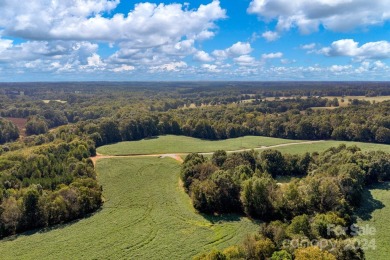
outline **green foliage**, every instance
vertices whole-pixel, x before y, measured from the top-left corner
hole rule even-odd
[[[265,239],[260,237],[256,235],[248,235],[244,240],[242,246],[242,250],[245,256],[245,259],[256,259],[265,260],[270,258],[275,251],[275,246],[274,244],[270,239],[266,238]]]
[[[0,144],[4,144],[4,143],[13,141],[19,138],[19,131],[17,127],[10,121],[2,118],[0,118]],[[1,151],[0,153],[1,155]]]
[[[319,247],[311,246],[312,247],[302,248],[298,248],[295,252],[295,259],[298,260],[309,260],[313,259],[330,260],[336,260],[336,257],[328,252],[326,251],[322,251]]]
[[[192,206],[189,198],[178,184],[180,165],[175,161],[169,158],[162,159],[150,157],[144,158],[115,158],[99,160],[96,167],[100,183],[104,188],[103,192],[105,201],[100,210],[82,220],[54,227],[54,229],[20,236],[14,239],[5,239],[0,242],[1,259],[28,259],[32,256],[44,260],[50,252],[50,258],[63,259],[65,254],[67,258],[76,259],[80,257],[102,259],[119,259],[123,258],[138,259],[190,259],[204,251],[219,250],[237,244],[244,238],[246,234],[257,229],[257,224],[249,219],[239,215],[208,216],[197,214]],[[78,211],[71,205],[78,206],[71,201],[77,201],[76,187],[63,186],[58,188],[56,195],[64,198],[68,213]],[[62,209],[61,202],[56,201],[57,209]],[[59,244],[59,240],[68,242]]]
[[[255,217],[262,219],[271,219],[274,211],[272,203],[275,190],[277,186],[274,180],[268,177],[253,177],[243,183],[243,186],[241,194],[241,199],[244,210],[244,212],[250,216]]]
[[[271,260],[293,260],[293,259],[292,255],[285,250],[280,250],[282,251],[277,251],[272,254]]]
[[[236,153],[229,154],[220,168],[206,160],[201,154],[191,154],[186,157],[182,168],[181,175],[184,186],[190,195],[197,210],[207,213],[220,212],[233,212],[242,211],[249,216],[263,220],[290,219],[303,214],[315,214],[333,211],[343,215],[349,215],[360,203],[363,189],[369,183],[388,178],[389,154],[378,152],[363,153],[357,146],[348,147],[342,145],[336,148],[331,148],[318,155],[311,156],[307,153],[302,155],[290,155],[271,150],[267,150],[258,155],[252,152]],[[288,176],[301,176],[301,178],[279,186],[269,173],[281,173]],[[236,197],[240,192],[239,201]],[[306,237],[311,234],[305,233]]]
[[[28,120],[26,126],[26,134],[29,135],[37,135],[44,134],[48,132],[48,126],[44,118],[43,117],[35,116],[31,116]]]
[[[210,253],[199,256],[194,258],[194,260],[226,260],[228,259],[226,255],[220,251],[216,250],[214,250],[210,252]]]
[[[75,139],[69,143],[58,140],[48,144],[8,153],[2,156],[0,160],[0,187],[6,196],[0,200],[2,210],[0,212],[0,237],[6,236],[27,230],[49,226],[70,221],[85,216],[102,206],[101,188],[97,183],[95,170],[91,161],[87,159],[90,155],[87,142]]]
[[[301,236],[312,237],[311,233],[310,224],[310,219],[308,215],[304,214],[304,215],[297,216],[293,218],[290,224],[287,228],[286,232],[290,237]]]
[[[334,212],[328,212],[324,214],[318,214],[314,216],[310,224],[311,228],[311,231],[315,237],[320,237],[329,239],[332,238],[339,238],[344,236],[346,236],[342,234],[345,232],[338,232],[340,233],[335,232],[335,230],[345,227],[347,224],[346,220],[340,217]],[[332,229],[328,227],[330,227],[335,227]]]
[[[278,175],[284,175],[285,173],[285,161],[283,156],[280,151],[274,150],[266,150],[261,153],[261,164],[263,171],[264,171],[270,174],[274,177]]]
[[[217,165],[215,166],[221,167],[225,162],[227,158],[227,154],[226,151],[222,150],[218,150],[214,152],[211,161],[212,159],[213,164]]]
[[[128,90],[119,84],[109,89],[101,86],[93,88],[66,85],[64,91],[56,91],[46,86],[31,88],[10,85],[1,90],[0,114],[4,116],[29,118],[26,128],[28,134],[38,134],[0,147],[0,237],[37,227],[44,227],[73,220],[93,212],[102,205],[101,192],[92,163],[88,158],[96,154],[95,147],[125,140],[131,141],[163,134],[177,134],[213,140],[252,135],[311,140],[328,139],[389,143],[390,120],[388,114],[390,103],[372,104],[366,101],[351,100],[352,106],[335,110],[314,110],[309,107],[338,106],[338,98],[294,98],[292,93],[307,96],[357,94],[372,96],[389,91],[384,87],[368,89],[356,86],[328,90],[319,88],[316,83],[310,83],[310,88],[277,90],[251,83],[242,83],[240,87],[216,88],[177,85],[162,89],[141,84]],[[241,212],[263,220],[281,219],[285,223],[273,222],[265,226],[261,236],[256,236],[244,246],[231,248],[230,253],[217,251],[210,255],[211,259],[234,257],[263,259],[273,257],[273,251],[280,250],[280,241],[289,236],[325,237],[339,239],[335,234],[324,234],[324,227],[330,223],[340,225],[350,221],[349,215],[360,205],[366,185],[390,180],[389,154],[376,152],[363,154],[357,147],[328,149],[322,154],[286,155],[276,151],[265,151],[260,156],[253,151],[229,155],[222,151],[217,152],[210,161],[199,155],[189,156],[182,169],[180,177],[195,206],[200,212],[217,213]],[[175,144],[161,142],[161,138],[140,141],[112,151],[116,154],[191,152],[255,148],[275,144],[285,144],[294,141],[256,137],[217,142],[208,142],[181,137],[182,143],[175,137],[166,137]],[[16,140],[17,127],[0,119],[0,143]],[[324,142],[277,149],[295,151],[322,151],[338,142]],[[364,257],[361,252],[338,249],[336,256],[343,259]],[[288,183],[277,183],[271,178],[279,175],[301,177]],[[153,234],[145,240],[153,242],[157,235],[142,229],[139,234]],[[22,89],[27,95],[21,99],[11,95]],[[41,98],[66,100],[66,102],[41,102]],[[162,195],[154,192],[160,183],[147,192],[150,197]],[[376,150],[378,146],[360,143],[359,147]],[[135,247],[116,241],[124,251]],[[144,207],[150,210],[145,216],[152,214],[153,202]],[[50,128],[69,124],[74,124],[47,132]],[[204,108],[184,109],[193,104]],[[124,210],[122,202],[112,206]],[[316,249],[310,248],[306,253],[317,254]],[[163,214],[158,214],[148,224],[156,221]],[[179,234],[192,232],[181,228]],[[120,258],[127,254],[122,252],[115,255]],[[104,233],[121,233],[121,229]],[[138,224],[142,217],[138,216],[134,222]],[[253,98],[253,103],[241,101]],[[273,95],[275,100],[264,100]],[[123,192],[115,195],[122,199]],[[133,199],[127,204],[135,205]],[[128,222],[117,227],[128,226]],[[202,228],[210,224],[201,223]],[[142,248],[144,243],[134,246]],[[135,257],[144,256],[136,252]],[[317,257],[328,257],[325,253]],[[187,219],[181,215],[177,219]]]

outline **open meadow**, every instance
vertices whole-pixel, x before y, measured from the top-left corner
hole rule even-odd
[[[108,155],[126,155],[149,154],[181,153],[202,152],[213,152],[221,149],[229,151],[236,150],[257,148],[265,146],[271,146],[290,143],[297,143],[303,141],[255,136],[249,136],[223,140],[214,141],[197,139],[191,137],[181,136],[168,135],[164,136],[160,136],[153,138],[145,139],[138,141],[122,142],[115,144],[103,146],[97,149],[97,153]]]
[[[199,253],[217,248],[224,248],[234,244],[240,243],[246,234],[257,230],[257,226],[247,218],[231,215],[224,217],[207,217],[197,214],[190,203],[190,199],[179,184],[179,163],[171,159],[146,158],[130,159],[117,158],[100,160],[97,164],[98,178],[103,187],[105,202],[101,210],[97,212],[90,217],[46,231],[23,234],[14,238],[1,241],[0,245],[1,259],[121,259],[125,258],[136,259],[190,259]]]
[[[295,145],[283,146],[273,148],[285,153],[298,154],[302,154],[306,152],[312,153],[313,152],[321,152],[332,147],[336,147],[342,144],[346,144],[347,146],[351,146],[355,145],[359,147],[363,151],[376,151],[380,150],[386,152],[390,152],[390,145],[383,144],[367,143],[356,142],[338,141],[324,141],[322,142],[318,142],[310,144],[306,143],[299,144]]]
[[[390,183],[381,183],[383,184],[378,184],[365,191],[363,195],[363,203],[357,215],[358,221],[357,223],[366,233],[358,238],[363,242],[362,245],[368,247],[365,251],[367,259],[384,260],[389,259],[390,251],[390,227],[388,219],[390,215]],[[371,228],[373,228],[373,232],[369,232]]]
[[[310,141],[294,140],[256,136],[249,136],[231,139],[214,141],[204,140],[183,136],[166,135],[149,139],[145,139],[138,141],[122,142],[97,148],[98,154],[111,155],[131,155],[154,154],[184,153],[199,152],[206,153],[220,150],[233,151],[245,149],[252,149],[261,150],[270,148],[279,150],[286,153],[299,154],[307,152],[320,152],[332,147],[336,147],[341,144],[356,145],[364,151],[371,151],[380,150],[390,152],[390,145],[369,143],[338,141]]]

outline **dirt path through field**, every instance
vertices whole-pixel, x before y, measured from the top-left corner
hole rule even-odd
[[[111,155],[105,155],[97,153],[97,155],[93,157],[91,157],[92,162],[93,160],[94,165],[96,165],[97,160],[101,159],[118,158],[133,158],[146,157],[171,158],[176,160],[182,164],[183,160],[182,156],[186,156],[190,153],[180,153],[158,154],[148,154],[126,155],[117,155],[119,156]],[[270,146],[264,146],[256,148],[248,149],[242,149],[238,150],[226,151],[228,153],[241,152],[255,150],[262,150],[275,148],[289,146],[305,144],[312,144],[316,143],[325,142],[324,140],[319,140],[321,141],[309,141],[303,142],[289,143]],[[212,152],[203,152],[205,153],[200,153],[198,154],[207,155],[211,155],[214,153]]]

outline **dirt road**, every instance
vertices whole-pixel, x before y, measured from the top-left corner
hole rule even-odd
[[[112,155],[103,155],[98,153],[95,157],[91,157],[92,162],[93,160],[94,165],[96,165],[97,160],[101,159],[116,158],[129,158],[150,157],[167,158],[172,158],[180,162],[181,164],[183,161],[182,156],[185,156],[190,153],[180,153],[158,154],[150,154],[128,155],[122,155],[118,156]],[[263,150],[275,148],[288,146],[292,146],[304,144],[312,144],[316,143],[325,142],[324,140],[319,140],[321,141],[309,141],[303,142],[289,143],[270,146],[264,146],[256,148],[250,149],[244,149],[229,151],[226,152],[228,153],[241,152],[255,150]],[[204,153],[200,153],[198,154],[207,155],[211,155],[214,153],[212,152],[206,152]]]

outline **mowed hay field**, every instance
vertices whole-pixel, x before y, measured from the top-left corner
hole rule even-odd
[[[0,242],[1,259],[190,259],[199,253],[217,248],[224,248],[242,241],[246,234],[254,232],[258,229],[257,225],[246,218],[230,215],[223,217],[206,218],[196,213],[190,203],[190,199],[179,184],[179,176],[180,164],[170,158],[161,159],[155,158],[115,158],[98,160],[97,165],[98,178],[104,189],[105,202],[102,209],[90,217],[46,232],[20,235],[14,240]]]
[[[362,151],[377,151],[379,150],[390,153],[390,145],[383,144],[367,143],[356,142],[336,141],[324,141],[310,144],[305,143],[294,145],[292,145],[272,148],[283,152],[281,153],[302,154],[309,151],[309,153],[316,152],[322,152],[332,147],[336,147],[342,144],[349,146],[357,145]]]
[[[98,148],[97,153],[107,155],[131,155],[154,154],[184,153],[199,152],[207,153],[222,149],[223,150],[232,151],[244,149],[251,149],[262,150],[270,148],[279,150],[286,153],[299,154],[307,152],[322,152],[329,148],[338,146],[341,144],[345,144],[349,146],[356,145],[364,151],[371,151],[380,150],[390,152],[390,145],[367,143],[354,142],[336,141],[326,141],[314,142],[298,140],[294,140],[256,136],[249,136],[231,139],[215,141],[203,140],[190,137],[167,135],[149,139],[145,139],[138,141],[123,142],[105,146]]]
[[[224,140],[213,141],[197,139],[191,137],[181,136],[167,135],[148,139],[144,139],[139,141],[122,142],[115,144],[104,146],[97,149],[97,153],[108,155],[125,155],[148,154],[186,153],[197,152],[213,152],[221,149],[230,151],[231,150],[235,150],[256,148],[264,146],[270,146],[282,144],[304,142],[299,140],[293,140],[255,136],[249,136]]]
[[[368,230],[367,227],[376,229],[373,233],[366,233],[365,235],[358,237],[362,241],[362,246],[366,245],[368,247],[365,251],[367,260],[385,260],[389,259],[390,253],[390,225],[389,221],[390,211],[390,183],[382,183],[375,186],[364,192],[363,197],[364,199],[358,215],[358,224],[362,229]]]

